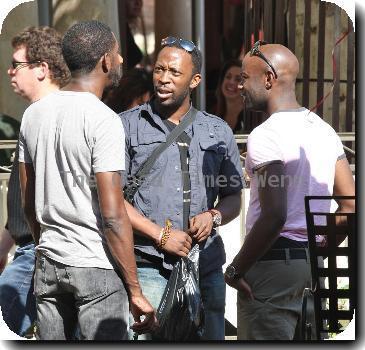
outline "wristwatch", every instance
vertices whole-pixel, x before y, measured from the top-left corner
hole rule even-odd
[[[212,210],[208,210],[208,212],[212,215],[213,223],[213,228],[215,228],[221,225],[222,221],[222,218],[220,213],[216,211]]]
[[[226,269],[224,274],[230,279],[238,278],[239,276],[237,272],[236,273],[236,268],[232,265],[228,265]]]

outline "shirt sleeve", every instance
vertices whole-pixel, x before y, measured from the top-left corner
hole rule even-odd
[[[341,139],[340,138],[337,134],[335,134],[336,140],[336,148],[337,160],[339,160],[345,158],[346,156]]]
[[[25,113],[23,116],[19,134],[18,146],[19,148],[19,157],[18,161],[22,163],[32,163],[32,160],[27,147],[25,132],[26,128],[27,118]]]
[[[125,168],[123,172],[122,173],[122,183],[123,187],[125,186],[127,182],[127,178],[130,173],[130,153],[129,155],[130,140],[129,123],[128,119],[122,116],[120,116],[121,120],[123,124],[125,135]]]
[[[260,130],[258,131],[253,131],[248,138],[247,146],[246,169],[247,173],[251,175],[257,170],[262,167],[268,164],[278,162],[284,162],[283,156],[281,151],[276,141],[275,140],[275,136],[272,132],[264,130]]]
[[[120,119],[117,115],[112,115],[109,117],[104,119],[104,121],[95,128],[95,133],[93,138],[92,161],[92,165],[94,173],[117,171],[125,170],[125,137],[123,125]]]
[[[223,178],[227,185],[225,186],[220,186],[220,195],[224,196],[236,193],[237,192],[244,188],[244,179],[240,157],[238,147],[232,131],[229,127],[227,137],[227,150],[223,160],[221,164],[219,177],[223,175]]]

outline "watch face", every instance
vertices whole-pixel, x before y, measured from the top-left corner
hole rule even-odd
[[[215,223],[218,225],[222,224],[221,223],[221,216],[218,214],[217,214],[214,219]]]
[[[234,278],[234,277],[236,273],[235,267],[231,265],[229,265],[226,269],[225,274],[226,274],[228,278]]]
[[[213,221],[214,227],[220,226],[221,224],[221,216],[219,214],[215,214],[213,218]]]

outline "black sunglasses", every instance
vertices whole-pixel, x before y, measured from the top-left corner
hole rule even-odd
[[[20,67],[24,67],[28,65],[35,64],[39,64],[42,62],[40,61],[34,61],[26,62],[14,61],[14,59],[11,63],[13,69],[18,69]]]
[[[170,46],[176,43],[178,43],[180,47],[189,52],[193,52],[196,48],[196,45],[191,41],[179,38],[169,36],[161,40],[161,47]]]
[[[266,62],[272,70],[276,79],[278,78],[276,71],[271,63],[262,53],[259,49],[259,47],[267,44],[267,42],[259,40],[253,46],[250,51],[250,56],[256,56],[260,58]]]

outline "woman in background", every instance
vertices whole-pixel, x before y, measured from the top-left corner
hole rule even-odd
[[[233,131],[233,133],[245,133],[244,116],[243,109],[244,111],[244,104],[243,99],[238,88],[238,86],[241,80],[241,61],[236,59],[228,60],[223,66],[219,78],[216,92],[217,102],[215,114],[226,121]]]
[[[109,91],[103,99],[103,102],[114,111],[117,113],[127,110],[147,102],[151,97],[154,91],[152,79],[152,74],[143,68],[132,68],[123,74],[118,87]]]

